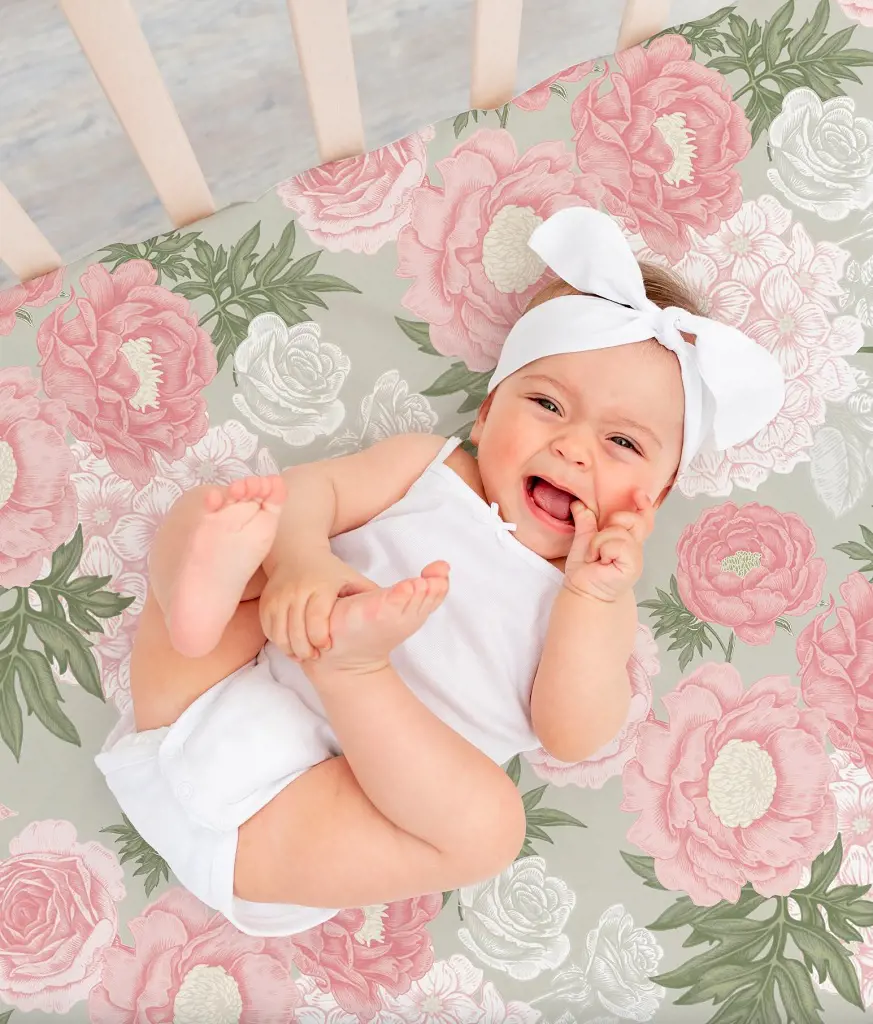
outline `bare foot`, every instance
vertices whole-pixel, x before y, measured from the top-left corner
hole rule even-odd
[[[272,546],[286,493],[283,480],[280,476],[253,477],[235,480],[228,487],[213,487],[204,493],[204,514],[191,536],[172,591],[167,618],[168,631],[174,647],[186,657],[202,657],[214,649],[238,605],[246,585],[258,569]]]
[[[429,564],[418,577],[402,581],[390,588],[379,589],[337,600],[330,621],[331,647],[321,651],[318,659],[306,663],[307,668],[318,674],[335,670],[365,672],[377,669],[387,664],[390,652],[420,628],[429,616],[442,602],[448,591],[449,565],[440,561]]]

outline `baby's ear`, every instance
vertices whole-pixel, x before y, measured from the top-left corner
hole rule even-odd
[[[474,446],[478,446],[481,436],[482,431],[496,391],[489,394],[479,408],[476,420],[471,430],[470,437],[470,441]]]

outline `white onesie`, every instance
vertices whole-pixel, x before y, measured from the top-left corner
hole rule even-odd
[[[418,574],[427,563],[444,558],[451,566],[449,594],[420,630],[392,653],[391,660],[401,678],[428,708],[496,763],[539,745],[530,722],[530,691],[545,639],[551,607],[564,579],[559,569],[514,539],[514,525],[501,520],[496,504],[489,505],[444,463],[460,441],[452,437],[402,499],[361,527],[331,539],[332,551],[354,568],[383,587]],[[341,751],[316,692],[299,666],[268,642],[257,659],[206,691],[169,727],[136,734],[131,710],[124,715],[96,760],[118,802],[141,835],[165,859],[182,884],[248,934],[279,935],[300,932],[333,916],[337,909],[252,903],[233,896],[233,872],[239,826],[306,770]]]

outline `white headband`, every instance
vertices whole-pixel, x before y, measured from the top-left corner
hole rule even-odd
[[[640,268],[619,226],[607,215],[586,207],[569,207],[554,214],[533,231],[528,245],[558,276],[586,296],[563,296],[547,301],[523,315],[509,331],[488,388],[489,394],[509,375],[536,360],[547,356],[615,347],[654,338],[678,357],[685,396],[684,436],[680,470],[684,469],[705,445],[720,451],[749,440],[777,415],[785,400],[784,376],[778,361],[765,349],[739,330],[676,307],[660,308],[647,298]],[[693,346],[681,337],[680,330],[697,337]]]

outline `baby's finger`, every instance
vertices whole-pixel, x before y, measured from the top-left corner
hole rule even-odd
[[[310,599],[306,606],[305,617],[305,629],[310,644],[319,649],[330,649],[329,619],[336,601],[336,595],[331,589],[316,592]]]
[[[624,511],[615,513],[608,519],[607,528],[616,527],[623,529],[627,532],[637,541],[641,543],[645,540],[648,533],[648,527],[644,516],[639,513]]]
[[[642,516],[646,524],[648,535],[654,527],[655,509],[653,502],[647,493],[641,489],[637,489],[633,496],[636,506],[637,513]]]
[[[617,545],[623,547],[637,546],[635,542],[628,531],[621,527],[608,527],[595,535],[590,544],[586,560],[592,562],[603,559],[602,553],[606,545]],[[612,546],[611,551],[616,549]]]
[[[305,614],[310,595],[306,600],[294,600],[290,602],[287,612],[287,625],[289,644],[291,656],[298,660],[305,660],[311,657],[314,652],[309,642],[306,630]]]

